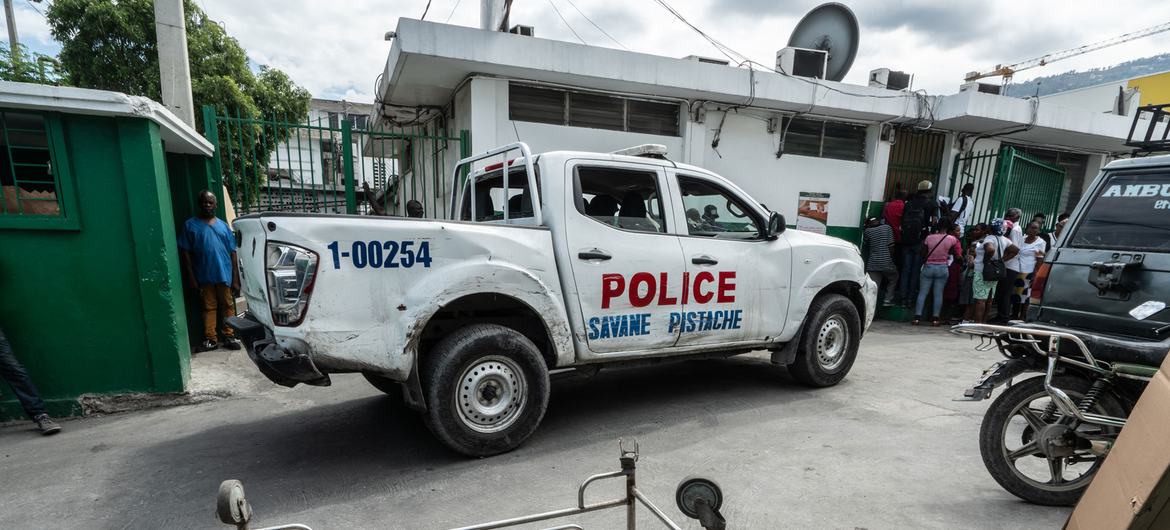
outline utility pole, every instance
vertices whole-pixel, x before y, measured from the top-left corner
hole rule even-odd
[[[19,44],[15,20],[13,4],[12,0],[4,0],[4,4],[8,33],[12,56],[13,61],[19,53]]]
[[[184,12],[182,0],[156,0],[154,4],[156,36],[161,80],[162,103],[178,117],[194,129],[195,125]],[[10,4],[11,0],[6,0],[6,4]]]

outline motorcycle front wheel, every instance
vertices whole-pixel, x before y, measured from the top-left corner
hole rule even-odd
[[[1119,428],[1083,424],[1074,418],[1062,416],[1043,387],[1043,375],[1022,381],[1006,389],[988,408],[980,429],[980,449],[986,468],[999,485],[1017,497],[1040,505],[1065,506],[1076,504],[1105,458],[1084,449],[1073,449],[1069,455],[1049,458],[1040,449],[1038,435],[1050,426],[1063,423],[1070,429],[1092,437],[1115,437]],[[1053,385],[1063,390],[1078,404],[1091,389],[1091,382],[1081,377],[1056,376]],[[1110,391],[1099,394],[1090,412],[1122,418],[1127,416],[1126,409]]]

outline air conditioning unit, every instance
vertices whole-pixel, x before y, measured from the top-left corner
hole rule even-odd
[[[906,90],[910,88],[912,77],[910,74],[899,71],[893,71],[887,68],[881,68],[870,71],[869,75],[869,87],[885,88],[892,90]]]
[[[693,61],[708,64],[713,64],[718,65],[729,66],[730,62],[726,59],[722,59],[706,57],[695,55],[690,55],[683,58],[685,60]]]
[[[534,36],[534,26],[522,25],[515,25],[510,29],[508,31],[509,33],[532,37]]]
[[[975,91],[983,93],[993,94],[997,95],[1001,94],[1002,89],[1002,85],[986,83],[982,83],[974,81],[963,83],[960,87],[960,92]]]
[[[776,67],[780,72],[791,75],[824,79],[827,69],[828,51],[793,47],[787,47],[778,51],[776,55]]]

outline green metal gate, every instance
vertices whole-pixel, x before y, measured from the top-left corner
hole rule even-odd
[[[894,141],[890,152],[885,189],[883,195],[887,200],[893,196],[895,189],[902,189],[912,194],[917,188],[917,184],[923,180],[929,180],[937,187],[937,182],[944,159],[943,153],[947,139],[945,134],[932,131],[925,131],[913,128],[903,127],[894,130]]]
[[[374,207],[367,198],[366,189],[387,215],[406,215],[406,202],[414,200],[421,204],[426,217],[445,217],[449,208],[451,189],[450,174],[458,160],[471,154],[468,130],[451,135],[440,120],[411,126],[388,129],[358,129],[350,120],[343,120],[334,128],[327,119],[291,121],[283,117],[250,118],[238,115],[219,115],[212,106],[204,106],[203,113],[205,136],[215,147],[213,166],[227,188],[233,207],[238,215],[263,211],[368,214]]]
[[[995,218],[1002,218],[1008,208],[1020,208],[1023,212],[1025,221],[1029,220],[1033,214],[1042,212],[1047,214],[1048,225],[1043,229],[1051,229],[1055,223],[1066,178],[1065,171],[1024,154],[1011,147],[1003,147],[998,150],[984,150],[956,156],[949,188],[956,197],[964,185],[970,183],[974,185],[972,196],[974,207],[971,223],[986,222]]]

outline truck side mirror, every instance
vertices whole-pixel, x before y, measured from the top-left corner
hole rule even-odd
[[[784,216],[778,212],[772,212],[768,221],[766,233],[766,238],[770,240],[775,239],[786,230],[786,225]]]

